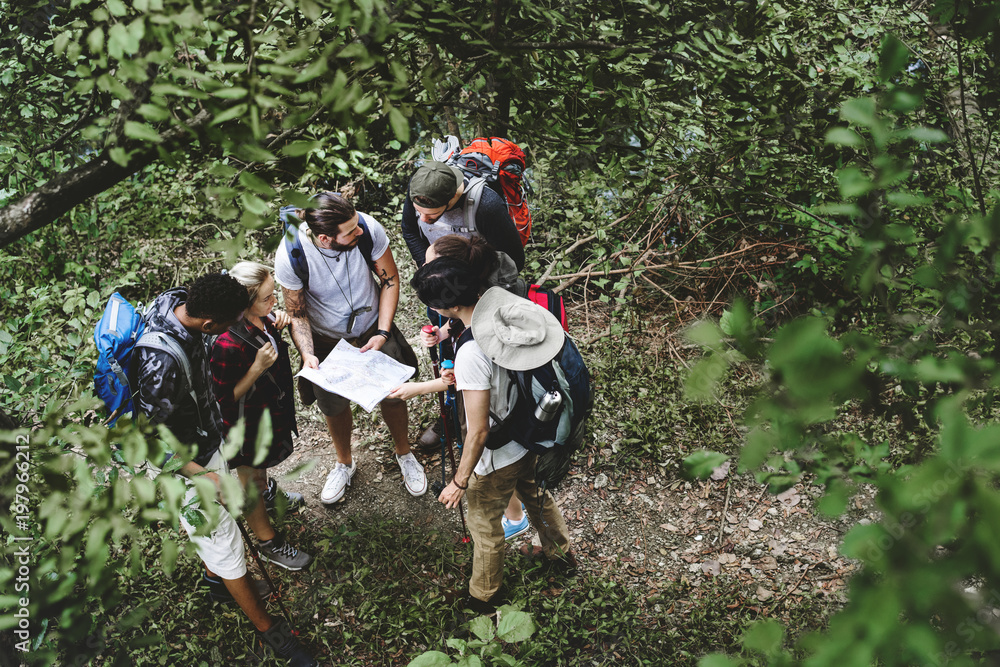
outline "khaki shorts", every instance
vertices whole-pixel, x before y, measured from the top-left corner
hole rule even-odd
[[[199,536],[194,534],[196,529],[181,516],[181,523],[195,547],[198,554],[210,571],[223,579],[239,579],[247,573],[246,562],[243,544],[240,533],[234,519],[225,508],[221,508],[218,524],[210,535]],[[208,471],[215,472],[221,476],[230,474],[228,465],[218,450],[204,467]],[[184,500],[185,506],[197,499],[198,495],[190,481],[184,478],[189,487]]]
[[[390,330],[391,335],[382,347],[380,351],[395,360],[415,369],[419,368],[417,358],[414,351],[397,326],[393,324]],[[349,407],[350,403],[349,399],[327,391],[317,386],[312,385],[317,405],[322,413],[327,416],[336,416]],[[355,339],[346,339],[348,343],[359,348],[364,346],[373,336],[377,335],[378,327],[377,323]],[[322,349],[331,350],[337,343],[339,339],[318,338],[314,335],[314,348],[318,351]],[[385,398],[382,403],[398,403],[404,400]],[[304,378],[298,378],[301,383]],[[320,359],[326,358],[324,354]]]

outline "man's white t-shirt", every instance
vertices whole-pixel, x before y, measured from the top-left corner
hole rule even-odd
[[[343,252],[322,249],[315,245],[307,224],[303,222],[298,229],[309,272],[308,289],[304,292],[310,326],[313,331],[331,338],[354,338],[364,332],[377,321],[380,289],[358,246]],[[301,290],[304,285],[293,270],[286,243],[282,242],[275,255],[275,279],[284,289]],[[373,241],[372,260],[377,261],[388,251],[389,243],[384,227],[367,214],[360,214],[364,217]],[[369,305],[372,310],[358,315],[351,331],[346,330],[352,310]]]
[[[463,344],[456,354],[455,363],[456,390],[490,390],[490,411],[501,419],[505,418],[513,407],[517,396],[517,388],[510,381],[508,373],[495,364],[481,349],[474,339]],[[529,453],[526,449],[516,442],[512,441],[496,450],[484,449],[482,456],[475,468],[475,473],[485,475],[515,463]],[[491,427],[493,423],[492,417],[490,423]]]

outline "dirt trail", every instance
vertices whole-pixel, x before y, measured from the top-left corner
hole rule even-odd
[[[566,518],[582,570],[635,588],[649,597],[675,580],[696,586],[714,575],[738,579],[748,601],[793,603],[798,595],[837,595],[856,566],[837,553],[838,543],[850,522],[869,520],[870,499],[860,496],[852,502],[850,517],[836,522],[819,518],[813,509],[818,488],[798,486],[774,497],[750,477],[726,473],[724,479],[692,482],[682,479],[675,470],[655,465],[644,471],[598,470],[594,452],[581,459],[556,494]],[[294,454],[273,472],[280,474],[310,460],[316,467],[281,485],[304,494],[308,506],[301,511],[318,520],[340,524],[350,515],[391,517],[416,526],[431,526],[444,531],[462,529],[456,512],[443,509],[431,492],[420,498],[411,497],[403,486],[387,432],[380,419],[356,419],[353,449],[358,468],[343,501],[327,508],[317,499],[335,456],[330,439],[316,409],[308,409],[299,416],[301,434]],[[427,471],[429,483],[441,480],[440,455],[417,454]],[[522,539],[533,537],[533,529]]]

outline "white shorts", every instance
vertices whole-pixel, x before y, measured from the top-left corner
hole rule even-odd
[[[190,524],[181,515],[181,523],[196,548],[197,553],[210,571],[223,579],[239,579],[247,573],[246,561],[243,542],[235,520],[223,507],[216,528],[210,535],[195,536],[196,528]],[[216,451],[204,469],[221,475],[230,475],[230,470],[220,451]],[[188,488],[184,501],[185,506],[197,500],[198,493],[188,479],[184,478]],[[197,502],[192,507],[198,508]]]

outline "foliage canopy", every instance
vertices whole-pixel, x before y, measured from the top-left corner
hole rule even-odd
[[[5,358],[0,406],[25,428],[2,432],[11,446],[29,433],[34,446],[30,480],[45,498],[37,504],[31,614],[45,623],[34,654],[42,662],[77,646],[90,631],[88,604],[116,604],[115,572],[140,570],[141,527],[178,520],[177,480],[131,477],[159,440],[127,426],[108,432],[89,411],[90,329],[112,286],[127,286],[144,298],[239,253],[261,256],[275,243],[274,208],[318,187],[350,187],[368,209],[396,216],[409,171],[432,133],[504,134],[529,148],[539,221],[531,268],[610,305],[612,335],[628,334],[655,309],[670,308],[683,323],[743,294],[718,325],[701,325],[691,335],[709,350],[688,383],[691,397],[712,400],[712,386],[734,365],[763,361],[768,379],[745,418],[750,431],[739,461],[777,489],[807,478],[826,486],[825,510],[836,516],[858,483],[876,484],[885,521],[851,531],[843,547],[867,565],[829,633],[800,643],[809,664],[928,662],[995,648],[995,636],[964,623],[978,611],[954,587],[970,576],[998,585],[1000,553],[982,520],[996,509],[997,268],[1000,221],[995,129],[1000,105],[1000,3],[939,0],[919,6],[858,0],[795,7],[772,2],[578,3],[501,0],[488,6],[415,0],[377,1],[0,0],[0,240],[7,297],[0,305],[0,352]],[[746,647],[778,665],[799,660],[781,649],[781,629],[767,624],[747,634]],[[877,441],[843,421],[853,414],[900,423],[898,440]],[[17,500],[16,460],[11,447],[0,460],[5,499]],[[163,566],[171,570],[179,548],[170,535],[163,540]],[[9,586],[17,572],[8,560],[0,570],[0,582]],[[8,535],[18,532],[9,513],[0,519]]]

